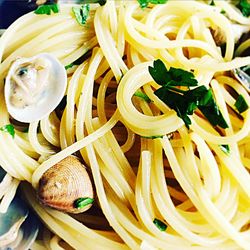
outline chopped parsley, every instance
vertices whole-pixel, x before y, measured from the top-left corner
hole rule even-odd
[[[149,4],[164,4],[169,0],[138,0],[138,4],[139,3],[141,8],[145,8],[148,7]]]
[[[249,0],[240,0],[237,6],[238,10],[239,8],[243,16],[248,17],[250,16],[250,4]]]
[[[15,135],[15,130],[13,125],[11,124],[7,124],[7,125],[0,127],[0,131],[8,133],[12,136],[13,139]]]
[[[180,69],[171,67],[168,71],[167,69],[162,61],[158,59],[159,60],[154,61],[153,67],[149,66],[149,72],[153,79],[162,87],[156,90],[154,94],[167,105],[172,109],[174,109],[179,117],[183,120],[187,128],[191,125],[191,121],[188,115],[192,115],[196,109],[199,109],[202,113],[208,120],[213,126],[219,126],[223,128],[227,128],[228,126],[219,109],[212,94],[212,90],[208,89],[204,86],[199,86],[190,90],[190,87],[194,87],[198,85],[198,83],[194,76],[192,72],[190,72]],[[181,89],[180,87],[184,87],[186,90]]]
[[[51,12],[56,13],[60,12],[59,11],[59,5],[55,3],[53,4],[45,4],[38,6],[38,8],[33,12],[36,14],[42,14],[51,15]]]
[[[140,91],[136,91],[134,94],[134,96],[141,98],[147,102],[148,103],[152,102],[151,101],[149,97],[144,93]]]
[[[212,0],[209,5],[214,6],[215,6],[215,4],[214,0]]]
[[[226,155],[230,154],[230,149],[229,145],[225,144],[226,145],[219,145],[220,149],[226,154],[228,154]]]
[[[89,4],[83,4],[82,6],[78,7],[72,7],[72,10],[75,17],[77,21],[81,26],[85,25],[89,16],[90,7]]]
[[[239,95],[236,100],[235,104],[234,105],[239,112],[242,113],[248,109],[249,107],[246,101],[242,95]]]
[[[78,198],[78,199],[74,201],[74,207],[80,209],[88,205],[93,203],[94,201],[94,199],[92,198],[86,197],[84,198]]]
[[[142,138],[148,139],[152,139],[163,138],[163,135],[156,135],[154,136],[142,136]]]
[[[163,222],[162,221],[155,218],[153,221],[153,222],[157,227],[160,231],[166,231],[167,227],[167,225]]]
[[[71,63],[70,64],[65,66],[66,71],[67,70],[73,67],[74,65],[75,64]]]
[[[82,64],[91,54],[91,50],[89,50],[80,57],[73,62],[65,66],[65,68],[66,70],[73,67],[73,66]]]

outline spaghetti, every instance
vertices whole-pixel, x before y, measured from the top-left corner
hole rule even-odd
[[[170,1],[165,4],[151,5],[143,10],[137,1],[108,1],[103,7],[93,3],[86,25],[80,26],[72,14],[71,5],[61,5],[60,12],[49,16],[30,13],[20,18],[7,29],[0,41],[0,56],[1,60],[0,75],[0,110],[1,114],[0,127],[13,122],[16,131],[14,139],[6,133],[0,133],[0,164],[8,174],[9,183],[13,177],[11,189],[15,190],[20,181],[28,181],[36,189],[44,172],[69,155],[77,153],[86,164],[93,177],[96,194],[97,206],[101,213],[88,212],[77,217],[43,206],[37,201],[35,192],[30,193],[30,187],[25,185],[23,189],[28,202],[46,225],[55,235],[45,231],[44,241],[38,240],[31,249],[62,249],[70,246],[76,249],[114,250],[129,249],[224,249],[250,249],[250,136],[250,109],[236,116],[235,94],[242,95],[249,107],[250,103],[249,94],[229,72],[233,69],[242,67],[250,64],[250,56],[233,58],[235,47],[235,35],[233,27],[235,23],[250,30],[250,19],[242,15],[236,8],[226,1],[215,1],[215,7],[199,1]],[[47,52],[56,56],[65,67],[85,55],[83,62],[68,69],[68,85],[66,94],[66,106],[62,108],[60,116],[56,110],[42,120],[28,124],[29,132],[23,132],[24,124],[17,126],[8,114],[3,97],[4,80],[12,61],[19,57],[31,57],[41,52]],[[179,68],[193,72],[200,85],[211,87],[216,102],[228,125],[226,129],[215,128],[198,111],[190,117],[192,123],[189,130],[176,113],[160,100],[153,92],[160,87],[151,77],[148,70],[155,59],[161,59],[167,67]],[[216,29],[223,34],[225,41],[225,55],[216,43],[211,31]],[[236,51],[238,56],[250,46],[247,39]],[[150,99],[149,103],[134,94],[139,90]],[[160,231],[155,222],[160,222],[166,226],[165,231]],[[224,152],[220,146],[229,146],[230,152]],[[11,197],[2,201],[9,204]]]

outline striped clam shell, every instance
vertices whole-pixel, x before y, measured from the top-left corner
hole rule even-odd
[[[77,157],[69,156],[64,159],[58,163],[53,166],[45,172],[39,182],[38,194],[38,198],[40,202],[44,205],[64,212],[71,213],[80,213],[85,211],[89,209],[92,204],[89,204],[81,208],[75,208],[75,201],[80,198],[93,198],[93,189],[91,181],[89,176],[84,166]]]

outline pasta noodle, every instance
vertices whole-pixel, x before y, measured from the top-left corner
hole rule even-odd
[[[0,39],[0,127],[13,123],[15,127],[15,138],[0,131],[0,165],[8,173],[0,185],[0,211],[6,211],[14,196],[19,183],[23,181],[30,183],[21,185],[27,201],[44,223],[44,233],[30,249],[100,249],[104,250],[141,249],[197,250],[214,249],[223,250],[250,249],[250,108],[238,116],[235,107],[236,95],[241,95],[250,107],[249,92],[231,75],[230,71],[250,64],[250,56],[240,56],[250,47],[249,38],[235,48],[236,35],[232,26],[236,24],[250,31],[250,19],[244,16],[228,1],[215,1],[215,6],[199,1],[170,0],[163,4],[152,4],[142,9],[137,1],[107,1],[105,5],[90,4],[90,14],[85,25],[79,25],[72,13],[72,4],[61,4],[59,13],[48,15],[25,14],[8,28]],[[55,110],[40,120],[25,124],[16,123],[9,114],[4,99],[4,80],[11,64],[17,57],[30,57],[46,51],[57,57],[65,67],[80,58],[84,59],[80,65],[72,65],[67,71],[68,84],[65,96],[65,107]],[[229,126],[225,129],[215,128],[198,110],[190,117],[191,123],[189,130],[176,113],[153,93],[160,87],[152,78],[148,69],[156,59],[162,60],[166,66],[193,72],[199,84],[211,88],[218,107]],[[43,205],[37,201],[36,192],[41,178],[45,172],[60,161],[73,154],[77,155],[85,164],[91,175],[95,189],[95,208],[77,216],[61,212]],[[225,54],[213,35],[213,29],[224,35]],[[147,96],[150,103],[135,95],[137,91]],[[160,231],[156,224],[157,220],[164,224],[166,230]],[[229,146],[230,153],[223,152],[222,146]],[[28,132],[23,130],[28,127]]]

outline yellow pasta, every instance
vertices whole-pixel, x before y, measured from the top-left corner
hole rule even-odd
[[[245,30],[250,30],[250,19],[244,16],[228,1],[215,1],[215,7],[204,1],[192,1],[170,0],[163,4],[150,4],[143,9],[136,0],[126,1],[107,1],[105,5],[90,4],[90,14],[85,25],[79,25],[72,12],[72,4],[61,4],[59,13],[48,15],[25,14],[8,28],[0,39],[0,128],[12,122],[16,129],[14,138],[0,130],[0,165],[8,173],[0,186],[0,211],[5,211],[13,198],[20,182],[28,181],[21,187],[27,201],[44,223],[44,236],[36,241],[30,249],[100,249],[104,250],[141,249],[197,250],[214,249],[223,250],[250,249],[250,108],[239,115],[235,106],[236,95],[241,95],[250,107],[249,93],[232,74],[231,70],[250,65],[250,56],[240,56],[249,47],[249,38],[236,49],[235,45],[236,37],[233,26],[237,24]],[[80,64],[67,69],[67,88],[65,94],[66,105],[60,110],[56,109],[42,119],[26,124],[19,124],[9,115],[4,96],[4,82],[12,62],[18,57],[30,57],[43,52],[47,52],[57,57],[64,67],[84,56]],[[228,124],[226,129],[215,127],[198,111],[189,116],[191,123],[189,130],[177,113],[155,95],[154,91],[160,87],[152,78],[148,69],[157,58],[163,61],[167,68],[173,67],[193,72],[199,84],[211,89],[219,109]],[[94,210],[87,211],[78,217],[46,207],[38,202],[36,195],[40,179],[48,169],[72,154],[76,154],[86,166],[93,180],[95,205],[99,213]],[[215,29],[224,37],[225,51],[224,55],[213,34]],[[137,91],[147,96],[150,103],[135,95]],[[167,228],[159,230],[155,221],[163,223]],[[231,152],[224,152],[222,146],[228,146]],[[22,130],[28,126],[28,132]]]

